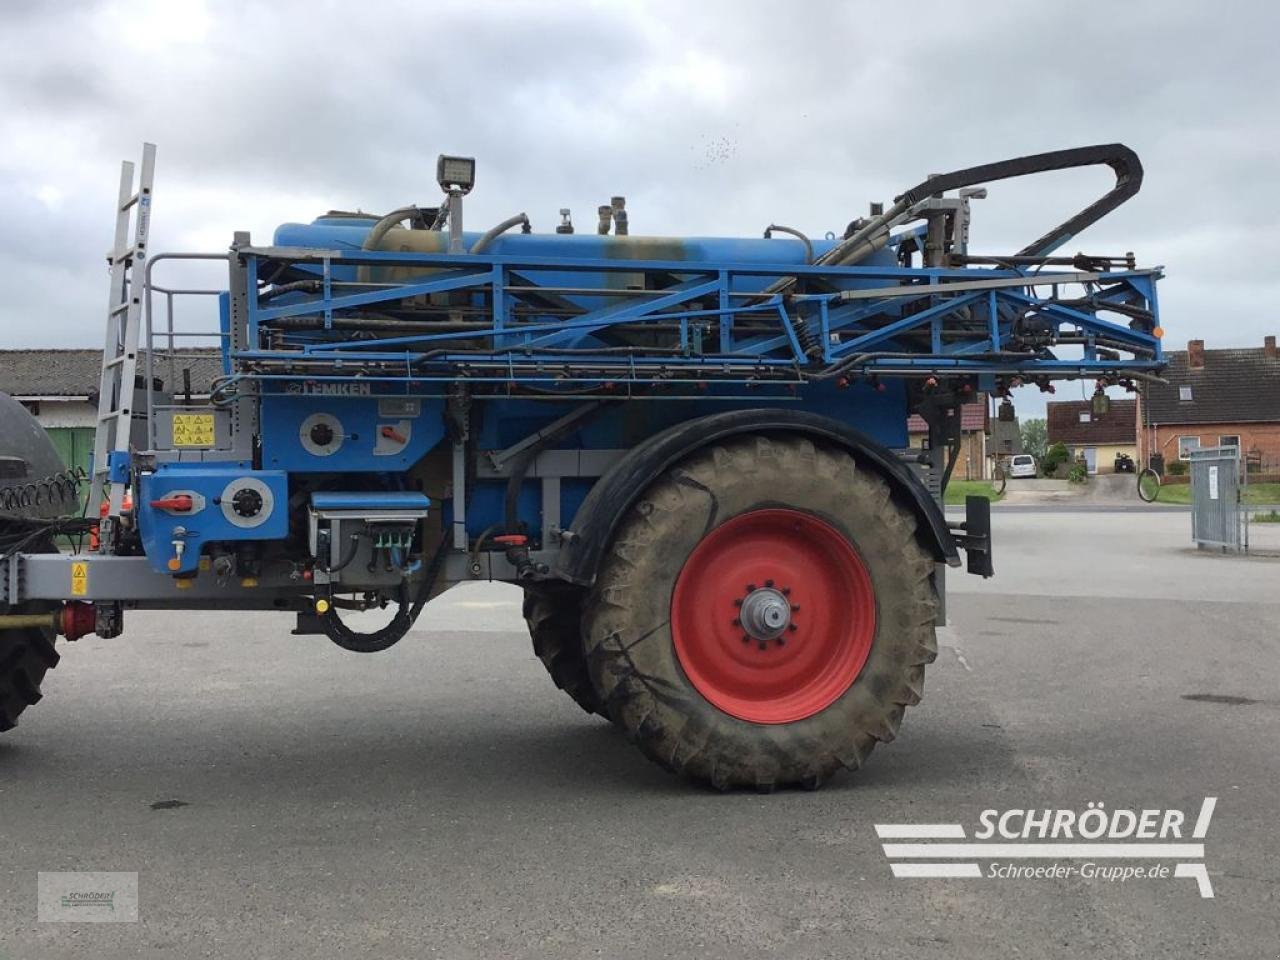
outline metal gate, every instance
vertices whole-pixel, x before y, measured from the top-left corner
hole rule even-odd
[[[1247,550],[1247,513],[1242,508],[1242,481],[1247,477],[1243,472],[1238,446],[1202,448],[1190,452],[1192,499],[1192,537],[1199,548],[1213,547],[1228,551]]]

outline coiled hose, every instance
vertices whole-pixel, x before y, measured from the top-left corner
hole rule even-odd
[[[408,582],[402,581],[396,591],[397,612],[387,624],[378,630],[367,633],[355,632],[342,622],[333,603],[332,584],[327,587],[330,609],[320,616],[320,624],[328,638],[343,649],[361,653],[379,652],[387,649],[402,639],[417,620],[430,597],[448,549],[449,537],[443,535],[430,561],[415,598],[410,599]]]

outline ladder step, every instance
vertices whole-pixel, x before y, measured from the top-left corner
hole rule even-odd
[[[123,354],[106,361],[103,367],[108,369],[122,364],[127,360],[126,355]]]
[[[139,202],[140,197],[150,195],[150,189],[148,181],[144,179],[140,185],[140,190],[132,195],[120,208],[120,213],[124,214]]]
[[[109,253],[107,262],[114,263],[126,260],[132,261],[139,252],[139,245],[134,244],[120,250]]]
[[[126,302],[118,304],[110,309],[109,316],[114,316],[127,310],[131,304],[127,300]]]

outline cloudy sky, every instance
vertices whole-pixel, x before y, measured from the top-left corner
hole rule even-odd
[[[1200,335],[1212,346],[1253,345],[1280,328],[1275,252],[1280,246],[1280,86],[1275,65],[1280,6],[1268,3],[1002,4],[731,2],[612,3],[284,2],[28,3],[0,2],[0,338],[4,346],[99,345],[106,288],[104,261],[120,159],[135,157],[144,138],[159,144],[152,250],[224,249],[237,229],[266,242],[275,225],[335,208],[378,210],[435,200],[434,159],[440,151],[476,155],[479,178],[467,212],[472,229],[524,209],[539,229],[551,229],[562,205],[588,230],[597,204],[625,193],[634,233],[756,235],[769,222],[789,223],[818,236],[933,172],[1054,148],[1121,140],[1142,156],[1147,178],[1139,197],[1079,238],[1079,248],[1104,254],[1136,250],[1142,263],[1167,267],[1160,300],[1170,347]],[[974,248],[995,251],[1019,247],[1108,187],[1107,173],[1083,170],[994,187],[975,213]]]

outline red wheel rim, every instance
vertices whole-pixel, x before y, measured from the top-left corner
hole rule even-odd
[[[769,508],[738,515],[710,532],[693,550],[677,577],[672,599],[671,624],[675,650],[686,675],[702,696],[722,711],[743,720],[766,724],[794,722],[821,712],[847,691],[865,664],[875,633],[875,596],[868,570],[852,544],[832,525],[812,515],[789,509]]]

